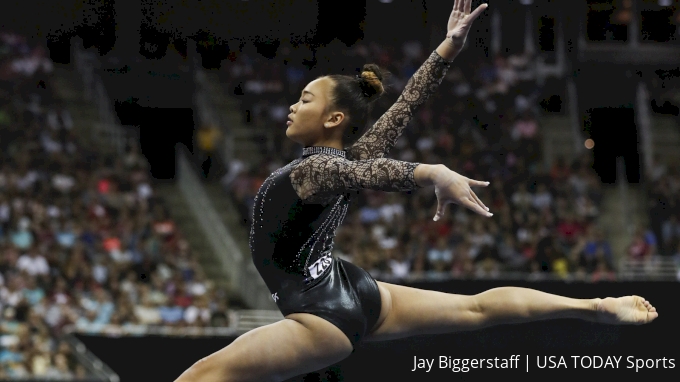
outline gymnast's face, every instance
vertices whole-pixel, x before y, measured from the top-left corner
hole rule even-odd
[[[337,135],[335,131],[345,117],[343,113],[332,110],[332,99],[331,97],[334,81],[326,77],[321,77],[309,83],[303,90],[299,101],[295,104],[291,105],[290,110],[288,125],[286,132],[287,137],[303,146],[320,145]]]

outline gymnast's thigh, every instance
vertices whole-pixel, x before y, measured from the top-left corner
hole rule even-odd
[[[182,375],[176,382],[198,380],[202,382],[249,381],[281,381],[299,375],[315,371],[336,363],[350,355],[353,349],[352,345],[344,333],[330,322],[310,314],[302,313],[295,313],[278,322],[252,330],[239,337],[231,344],[199,361]]]
[[[374,341],[389,340],[408,337],[415,335],[448,333],[463,330],[469,330],[477,328],[479,322],[475,296],[467,296],[420,289],[381,282],[377,282],[381,296],[381,310],[379,318],[368,336],[366,336],[366,341]]]

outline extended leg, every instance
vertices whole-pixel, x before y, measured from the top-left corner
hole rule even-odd
[[[200,360],[182,374],[175,382],[188,382],[281,381],[302,374],[314,371],[340,361],[352,353],[352,345],[343,332],[332,324],[318,317],[307,314],[291,314],[285,319],[276,323],[255,329],[239,337],[230,345]]]
[[[507,287],[497,288],[472,296],[459,295],[423,290],[379,282],[382,301],[381,315],[376,326],[366,340],[386,340],[422,334],[435,334],[477,329],[498,324],[518,323],[557,318],[574,318],[613,324],[640,324],[649,322],[658,316],[655,309],[641,297],[631,296],[614,299],[574,299],[550,294],[526,288]]]

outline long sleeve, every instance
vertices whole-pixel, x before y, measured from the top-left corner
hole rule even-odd
[[[385,191],[406,191],[421,188],[415,183],[414,172],[419,163],[413,163],[384,158],[365,160],[351,161],[340,157],[323,154],[319,154],[307,158],[301,162],[292,170],[290,177],[293,187],[300,198],[305,201],[310,202],[321,200],[326,200],[328,196],[333,196],[348,191],[363,189],[369,189]]]
[[[424,103],[436,90],[441,83],[450,65],[451,64],[434,51],[408,82],[400,97],[356,143],[346,149],[351,158],[357,160],[364,160],[374,158],[381,158],[387,155],[390,149],[395,145],[403,130],[409,123],[418,107]]]

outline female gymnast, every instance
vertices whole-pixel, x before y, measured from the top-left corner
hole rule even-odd
[[[290,107],[287,136],[304,146],[302,157],[273,173],[263,184],[256,198],[250,236],[251,257],[285,318],[276,323],[255,329],[241,336],[228,346],[196,362],[178,378],[176,382],[280,381],[334,364],[349,356],[360,341],[378,341],[424,334],[434,334],[477,329],[493,325],[559,318],[573,318],[612,324],[645,324],[659,316],[651,303],[638,296],[598,299],[571,299],[530,289],[510,287],[492,289],[474,296],[457,295],[417,289],[375,281],[365,270],[331,255],[335,231],[345,216],[351,195],[361,189],[401,191],[433,186],[439,202],[434,220],[441,218],[448,203],[460,204],[486,217],[493,216],[469,187],[486,187],[488,183],[467,178],[443,166],[403,162],[385,158],[418,107],[436,90],[452,61],[462,49],[472,23],[488,6],[484,3],[471,13],[471,0],[456,0],[448,22],[446,38],[412,77],[396,103],[364,134],[370,103],[383,93],[382,75],[375,65],[366,65],[359,77],[331,75],[318,78],[305,86],[299,101]]]

